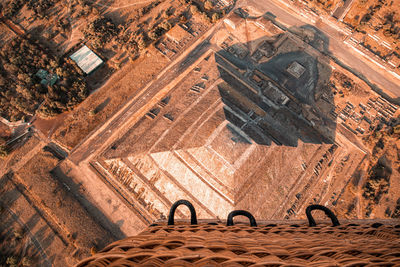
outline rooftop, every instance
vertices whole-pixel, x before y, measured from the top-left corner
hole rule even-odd
[[[190,33],[185,30],[178,24],[176,24],[173,28],[166,33],[166,36],[172,40],[178,43],[182,41],[182,40],[190,35]]]
[[[92,72],[103,63],[103,60],[85,45],[83,45],[80,49],[70,56],[70,57],[73,61],[77,63],[77,64],[86,74],[90,74]]]

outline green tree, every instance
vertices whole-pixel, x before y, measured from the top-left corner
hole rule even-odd
[[[29,258],[25,256],[22,260],[21,263],[23,266],[31,266],[33,265],[33,261]]]
[[[18,265],[18,258],[15,256],[11,256],[6,259],[6,264],[10,267],[17,267]]]

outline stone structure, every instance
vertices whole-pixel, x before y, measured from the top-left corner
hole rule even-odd
[[[162,94],[151,101],[152,105],[133,116],[129,128],[91,163],[107,182],[113,185],[145,223],[166,218],[170,205],[180,199],[187,199],[192,202],[201,218],[224,218],[231,209],[247,209],[259,218],[276,219],[297,217],[309,203],[335,203],[357,167],[363,158],[364,152],[353,147],[343,135],[336,136],[336,121],[330,119],[316,103],[314,95],[324,88],[330,76],[330,67],[321,54],[311,49],[303,49],[308,45],[288,32],[272,34],[247,42],[237,42],[247,36],[243,27],[258,27],[253,23],[244,23],[238,15],[234,13],[236,29],[233,33],[229,24],[215,33],[218,42],[212,38],[198,46],[206,49],[194,51],[193,64],[178,73],[174,81],[159,89]],[[184,209],[175,215],[179,218],[186,218],[188,213]],[[332,102],[332,94],[324,90],[324,97]],[[342,163],[341,159],[347,156],[353,161]],[[338,164],[345,166],[337,169]]]

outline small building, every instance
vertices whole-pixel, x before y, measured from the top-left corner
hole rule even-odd
[[[91,73],[96,69],[103,64],[103,60],[85,45],[83,45],[80,49],[71,55],[70,57],[79,67],[83,71],[87,74]]]
[[[186,38],[190,37],[190,33],[184,29],[178,24],[177,24],[169,30],[166,34],[166,37],[178,44],[184,40]]]
[[[305,68],[302,65],[295,61],[293,61],[289,66],[286,71],[296,78],[299,79],[304,72],[305,72]]]
[[[51,85],[51,86],[55,84],[58,79],[58,78],[57,74],[54,74],[48,73],[46,70],[40,69],[39,70],[35,75],[41,79],[41,82],[39,82],[43,85]]]

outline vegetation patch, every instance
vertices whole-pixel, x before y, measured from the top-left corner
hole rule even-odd
[[[36,112],[43,117],[49,117],[71,109],[77,104],[83,101],[88,96],[88,89],[79,69],[78,69],[68,60],[58,59],[50,55],[49,51],[37,42],[28,38],[18,37],[2,47],[0,51],[0,116],[12,121],[24,120],[31,116]]]

